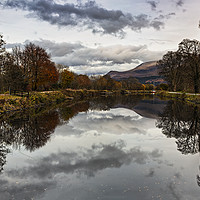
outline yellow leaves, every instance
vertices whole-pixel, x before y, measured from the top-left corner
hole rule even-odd
[[[67,88],[74,79],[74,73],[69,71],[70,70],[64,69],[61,73],[61,84],[62,88]]]

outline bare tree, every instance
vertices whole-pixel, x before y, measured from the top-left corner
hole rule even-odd
[[[169,51],[168,53],[163,56],[162,60],[159,60],[157,63],[157,64],[159,68],[159,73],[167,82],[169,86],[172,91],[177,91],[178,88],[180,88],[181,81],[183,77],[183,74],[181,69],[182,65],[182,57],[180,53],[179,52],[175,52]]]
[[[200,89],[200,49],[200,42],[196,40],[194,40],[184,39],[179,45],[178,53],[179,52],[180,52],[184,60],[183,69],[184,71],[187,75],[187,80],[191,82],[189,83],[192,84],[195,93],[199,93]]]

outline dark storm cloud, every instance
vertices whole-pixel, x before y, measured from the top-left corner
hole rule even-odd
[[[124,29],[128,27],[129,28],[135,31],[139,31],[144,28],[153,28],[159,31],[164,25],[164,21],[156,21],[147,15],[143,14],[135,16],[129,13],[124,13],[120,10],[108,10],[104,8],[97,5],[95,1],[88,1],[87,3],[69,4],[71,3],[61,4],[57,3],[52,0],[34,0],[30,1],[20,0],[7,0],[0,4],[5,8],[11,8],[24,10],[30,12],[29,17],[37,18],[40,20],[49,22],[51,24],[61,26],[76,26],[85,28],[90,29],[95,33],[111,34],[116,35],[122,37],[125,35]],[[154,9],[156,7],[156,2],[152,1],[148,1]]]
[[[147,1],[148,4],[150,4],[152,10],[155,11],[157,8],[158,2],[154,1]]]

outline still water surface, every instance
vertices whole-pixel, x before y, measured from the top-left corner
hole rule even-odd
[[[98,99],[88,102],[83,102],[70,106],[63,105],[62,107],[46,112],[31,114],[23,114],[7,119],[1,120],[0,145],[0,200],[9,200],[13,199],[20,200],[26,199],[49,200],[93,200],[97,199],[108,200],[149,200],[153,199],[174,200],[200,200],[199,155],[200,111],[195,107],[190,106],[174,101],[166,101],[155,98],[146,98],[129,96],[114,98],[114,97]]]

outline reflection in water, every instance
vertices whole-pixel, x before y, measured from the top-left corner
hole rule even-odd
[[[119,168],[123,165],[128,165],[132,162],[139,164],[145,164],[151,159],[157,159],[161,157],[162,153],[157,149],[155,149],[151,152],[143,151],[138,147],[133,148],[129,150],[125,149],[126,145],[125,145],[124,141],[120,140],[112,144],[106,145],[101,144],[94,146],[90,149],[86,149],[82,152],[73,152],[69,153],[65,152],[54,153],[37,161],[38,162],[34,161],[32,166],[29,168],[18,170],[14,170],[7,172],[8,176],[17,177],[23,179],[24,177],[33,179],[36,178],[44,180],[50,179],[61,173],[64,174],[69,174],[77,172],[80,174],[83,174],[89,177],[94,176],[99,171],[108,168]]]
[[[9,151],[9,146],[11,146],[15,149],[20,149],[22,145],[23,146],[24,146],[26,150],[33,151],[45,145],[50,138],[52,133],[54,132],[56,126],[58,125],[59,121],[58,113],[54,111],[50,111],[38,116],[24,115],[20,118],[8,119],[0,122],[1,129],[0,136],[1,147],[0,151],[1,161],[1,172],[3,169],[3,165],[4,165],[6,161],[6,155],[10,150]]]
[[[2,200],[11,199],[38,199],[42,200],[67,199],[91,200],[96,199],[141,199],[145,200],[152,199],[198,199],[198,190],[190,194],[193,189],[190,182],[185,187],[183,183],[191,179],[188,169],[188,163],[180,159],[181,167],[176,160],[180,154],[172,150],[172,142],[165,139],[158,128],[168,137],[176,137],[178,150],[184,154],[194,154],[199,152],[199,108],[171,101],[169,102],[150,97],[144,99],[140,96],[120,96],[118,97],[105,97],[71,105],[63,105],[57,109],[35,114],[27,113],[17,117],[11,117],[0,121],[0,168],[2,172],[0,182],[0,194]],[[24,155],[12,155],[8,152],[20,152]],[[197,176],[197,182],[200,186],[200,176]],[[9,159],[6,166],[6,155]]]
[[[169,101],[162,114],[160,119],[157,122],[157,127],[162,129],[162,133],[171,138],[172,137],[176,138],[177,150],[181,152],[183,154],[195,154],[199,152],[200,152],[200,110],[197,106],[193,106],[179,102],[173,101]],[[197,177],[197,183],[200,187],[200,177],[198,174]]]
[[[194,107],[189,105],[174,101],[170,101],[164,110],[164,111],[161,116],[161,117],[157,122],[157,127],[162,129],[163,134],[164,134],[168,137],[173,137],[177,139],[176,144],[177,142],[177,149],[184,154],[194,154],[200,151],[199,145],[200,137],[199,138],[200,130],[200,111],[197,107],[197,106]]]
[[[0,121],[0,128],[1,126],[0,133],[0,172],[2,171],[4,166],[6,162],[6,156],[10,151],[11,146],[15,149],[19,149],[23,146],[27,150],[31,152],[45,145],[51,137],[52,133],[54,133],[56,127],[79,113],[77,112],[87,111],[89,107],[89,102],[82,102],[84,103],[79,103],[72,106],[64,106],[59,108],[59,111],[57,110],[46,111],[44,112],[32,114],[33,113],[28,113],[15,116],[6,118]]]

